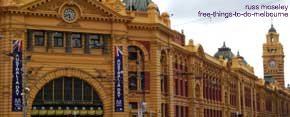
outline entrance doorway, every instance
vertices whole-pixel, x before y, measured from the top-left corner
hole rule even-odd
[[[62,77],[51,81],[44,86],[38,93],[32,105],[31,116],[34,117],[103,117],[103,105],[98,95],[92,86],[91,86],[86,82],[80,79],[72,77]]]

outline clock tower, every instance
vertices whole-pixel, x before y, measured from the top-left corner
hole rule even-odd
[[[284,59],[283,46],[279,41],[279,35],[276,31],[272,23],[271,28],[270,28],[266,37],[266,43],[263,44],[263,60],[264,76],[271,77],[282,87],[284,87]]]

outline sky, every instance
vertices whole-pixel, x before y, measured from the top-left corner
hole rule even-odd
[[[290,6],[290,0],[165,0],[152,0],[158,5],[161,12],[168,12],[171,16],[171,27],[178,31],[184,30],[187,41],[192,38],[195,44],[200,43],[203,47],[205,52],[213,56],[225,41],[227,46],[231,48],[233,53],[236,54],[239,50],[240,55],[244,57],[248,64],[254,67],[255,74],[260,78],[263,78],[263,70],[262,47],[266,40],[266,35],[272,23],[280,36],[280,41],[284,48],[285,59],[284,57],[285,86],[290,83],[290,16],[270,17],[232,17],[228,18],[222,17],[202,17],[198,15],[199,11],[204,13],[217,11],[218,12],[237,12],[241,13],[248,12],[254,13],[255,12],[262,12],[266,11],[268,12],[290,14],[290,8],[286,9],[265,9],[262,5],[268,6],[279,5]],[[259,9],[246,9],[246,5],[252,6],[252,5],[258,6]]]

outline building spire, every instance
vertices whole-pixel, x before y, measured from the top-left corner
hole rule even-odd
[[[225,42],[224,40],[223,45],[222,47],[225,48],[226,46]]]
[[[271,28],[274,28],[273,21],[273,17],[271,17]]]
[[[240,54],[239,49],[237,52],[237,55],[239,58]]]
[[[270,27],[269,32],[275,32],[276,34],[276,29],[274,27],[273,22],[273,18],[271,16],[271,29]]]

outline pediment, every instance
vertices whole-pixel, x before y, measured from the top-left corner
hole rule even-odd
[[[68,5],[75,6],[79,9],[81,16],[98,17],[106,17],[123,18],[128,19],[128,17],[127,16],[123,16],[117,12],[116,12],[103,4],[103,3],[98,0],[37,0],[35,1],[23,6],[21,9],[24,10],[33,11],[31,12],[50,13],[57,13],[59,14],[61,9],[65,6]]]

